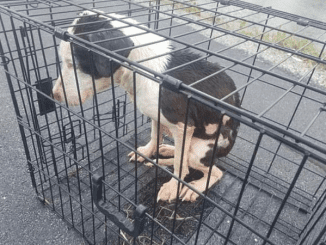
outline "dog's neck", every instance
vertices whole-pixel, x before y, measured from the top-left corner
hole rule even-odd
[[[136,75],[135,76],[136,82],[134,82],[134,74],[130,71],[127,72],[130,73],[122,77],[124,78],[119,80],[119,86],[125,90],[128,94],[132,102],[135,98],[135,91],[136,93],[136,97],[140,96],[144,98],[149,97],[147,96],[154,92],[153,91],[157,89],[158,84],[154,81],[138,74]],[[135,84],[136,88],[133,88]]]

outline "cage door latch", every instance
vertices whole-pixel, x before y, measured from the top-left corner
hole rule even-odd
[[[147,208],[142,205],[138,205],[134,213],[134,223],[132,223],[122,214],[118,212],[115,207],[104,202],[102,196],[102,185],[103,177],[98,175],[94,174],[92,178],[93,192],[93,200],[97,208],[109,219],[114,223],[122,230],[131,236],[136,237],[143,232],[146,219],[145,212],[146,214]]]

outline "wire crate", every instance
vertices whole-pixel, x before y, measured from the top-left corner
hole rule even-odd
[[[28,171],[37,196],[41,202],[55,212],[91,244],[302,244],[321,245],[326,243],[326,129],[325,49],[326,41],[326,23],[240,1],[230,0],[112,0],[108,1],[60,0],[19,0],[2,2],[0,6],[1,40],[0,47],[1,61],[10,90],[26,155]],[[241,124],[233,148],[227,156],[212,159],[210,169],[213,163],[225,173],[218,183],[201,193],[194,203],[177,198],[174,202],[156,201],[161,185],[176,177],[180,186],[191,186],[191,182],[202,178],[202,172],[192,169],[183,181],[173,174],[172,167],[160,166],[157,153],[145,162],[129,162],[128,154],[151,140],[151,119],[137,109],[138,96],[131,96],[112,81],[112,86],[96,93],[87,101],[74,106],[53,99],[53,85],[62,75],[63,58],[60,54],[59,44],[65,40],[70,46],[83,48],[87,57],[103,57],[112,69],[115,63],[133,73],[131,81],[136,82],[138,76],[142,76],[159,85],[160,91],[166,89],[183,96]],[[175,49],[160,56],[168,56],[181,50],[187,50],[197,54],[198,59],[180,65],[176,70],[199,61],[218,63],[223,68],[212,75],[229,74],[238,89],[220,98],[215,98],[199,90],[208,78],[203,78],[192,84],[185,84],[162,72],[158,72],[143,65],[160,57],[147,57],[142,60],[132,60],[116,51],[103,48],[100,42],[95,43],[65,31],[78,25],[72,22],[84,11],[91,11],[97,16],[105,16],[141,30],[143,35],[149,33],[159,37],[155,44],[170,40]],[[241,107],[231,105],[226,99],[236,94],[240,95]],[[173,138],[165,134],[163,142],[174,145]],[[138,22],[128,22],[129,17]],[[74,58],[71,65],[76,69]]]

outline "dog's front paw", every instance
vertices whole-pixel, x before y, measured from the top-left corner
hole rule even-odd
[[[166,201],[171,202],[171,201],[176,199],[177,197],[177,193],[178,181],[173,178],[170,181],[162,185],[158,194],[157,203],[159,200]]]
[[[140,153],[145,156],[149,158],[153,156],[156,152],[156,147],[151,145],[152,144],[147,144],[146,146],[140,147],[136,150]],[[136,161],[136,153],[133,151],[128,154],[128,157],[130,157],[129,162],[134,161]],[[139,154],[137,154],[137,161],[140,162],[144,162],[145,158],[143,157]]]
[[[182,200],[182,201],[186,201],[195,202],[196,200],[199,196],[199,194],[198,194],[186,186],[185,185],[181,191],[180,195],[179,195]],[[192,187],[197,188],[199,187],[197,185],[196,187],[196,182],[193,182],[189,183]]]

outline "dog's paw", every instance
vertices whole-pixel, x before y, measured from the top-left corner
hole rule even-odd
[[[153,167],[154,165],[154,164],[150,162],[147,162],[143,164],[148,167]],[[155,161],[155,160],[154,159],[154,161]]]
[[[171,202],[177,198],[177,193],[178,181],[173,178],[170,181],[162,185],[158,194],[157,203],[159,200]]]
[[[159,155],[165,157],[174,157],[175,149],[175,147],[171,145],[165,144],[161,144],[159,147]]]
[[[153,156],[156,152],[156,148],[151,145],[148,144],[148,145],[141,147],[140,147],[136,150],[141,153],[143,155],[149,158]],[[134,161],[136,161],[136,153],[133,151],[128,154],[128,157],[130,157],[129,162]],[[144,158],[139,154],[137,154],[137,162],[144,162],[145,158]]]
[[[196,200],[199,196],[199,194],[198,194],[186,186],[185,185],[181,191],[179,196],[182,201],[186,201],[195,202]],[[189,183],[192,187],[197,188],[196,183],[197,182],[193,182]]]

